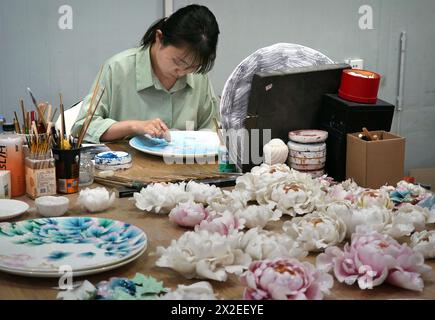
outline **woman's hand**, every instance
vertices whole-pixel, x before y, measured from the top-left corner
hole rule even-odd
[[[137,120],[122,121],[114,124],[101,136],[100,141],[104,142],[108,141],[112,141],[122,139],[128,136],[148,134],[153,137],[157,137],[161,138],[166,136],[169,130],[165,123],[159,119],[154,119],[152,120],[147,120],[143,121]]]
[[[132,121],[131,124],[132,131],[137,135],[149,134],[153,137],[159,137],[159,138],[163,137],[168,130],[168,128],[164,122],[161,119],[157,118],[157,119],[142,121]]]

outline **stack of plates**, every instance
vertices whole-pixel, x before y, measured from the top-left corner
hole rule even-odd
[[[141,229],[124,222],[101,218],[65,217],[58,218],[27,220],[14,223],[0,223],[0,271],[24,276],[39,277],[60,277],[66,271],[72,271],[74,276],[83,276],[107,271],[127,264],[140,257],[147,248],[147,237]]]
[[[326,140],[329,134],[325,131],[317,130],[300,130],[296,131],[289,132],[289,140],[288,145],[290,153],[289,154],[288,165],[292,168],[299,171],[309,173],[314,177],[318,177],[324,175],[324,169],[326,161]]]

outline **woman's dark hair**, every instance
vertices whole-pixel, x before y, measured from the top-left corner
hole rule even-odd
[[[154,43],[157,30],[161,30],[163,35],[162,42],[163,46],[171,45],[177,47],[187,47],[193,59],[198,65],[197,73],[205,74],[210,71],[213,67],[215,59],[219,33],[220,33],[217,21],[213,14],[207,7],[198,5],[190,5],[180,9],[167,18],[164,18],[158,21],[150,27],[142,39],[141,45],[144,49]]]

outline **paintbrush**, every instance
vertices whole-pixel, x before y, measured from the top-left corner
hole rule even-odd
[[[105,92],[105,87],[103,87],[103,89],[99,99],[98,100],[93,111],[91,113],[89,120],[85,123],[84,124],[84,129],[82,126],[82,131],[83,131],[79,137],[77,145],[80,149],[80,147],[83,141],[87,131],[98,107],[100,103]]]
[[[103,66],[102,66],[99,73],[93,92],[92,97],[90,101],[85,119],[78,136],[78,147],[80,147],[81,143],[83,140],[86,133],[85,130],[87,130],[86,125],[87,127],[88,118],[92,113],[93,104],[100,86],[100,81],[103,70]],[[98,103],[97,106],[98,108]]]
[[[220,144],[221,145],[225,145],[225,143],[221,132],[216,118],[214,117],[213,116],[213,120],[215,127],[216,132],[219,138]]]
[[[66,129],[65,122],[64,107],[62,94],[60,93],[59,95],[60,99],[60,103],[61,121],[61,129],[62,137],[64,140],[65,136],[65,127]]]
[[[20,104],[22,112],[23,120],[23,130],[24,132],[22,133],[28,133],[26,117],[26,113],[24,105],[24,100],[22,99],[20,99]]]
[[[38,105],[37,101],[32,92],[30,88],[28,87],[27,89],[31,97],[31,99],[36,109],[38,109]]]
[[[22,133],[21,130],[19,120],[16,112],[14,112],[15,121],[16,121],[15,125],[16,129],[16,132],[20,134]]]
[[[34,105],[37,112],[38,112],[39,122],[41,122],[43,126],[44,131],[46,127],[46,122],[43,114],[42,114],[40,106],[38,105],[37,101],[30,88],[28,87],[27,89],[31,97],[32,102]]]

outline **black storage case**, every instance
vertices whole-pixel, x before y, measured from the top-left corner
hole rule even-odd
[[[320,128],[330,133],[327,140],[327,149],[326,172],[337,181],[343,181],[346,177],[346,149],[347,133],[361,132],[363,127],[366,127],[369,131],[378,130],[390,131],[394,114],[395,106],[387,102],[378,99],[375,104],[366,104],[347,101],[342,99],[336,94],[326,94],[323,96],[320,120]]]

